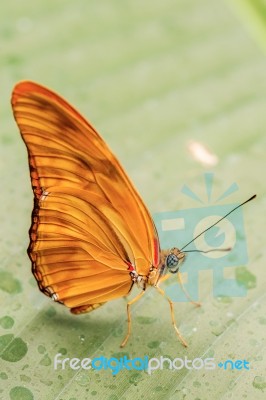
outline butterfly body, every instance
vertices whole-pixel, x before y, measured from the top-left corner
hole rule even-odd
[[[32,271],[42,292],[58,302],[70,308],[73,314],[89,312],[110,300],[128,295],[135,283],[144,292],[148,284],[157,287],[168,269],[173,267],[173,273],[178,271],[178,263],[185,256],[177,249],[161,251],[156,229],[149,212],[119,162],[98,133],[78,112],[57,94],[34,82],[25,81],[16,84],[12,96],[12,104],[14,115],[22,137],[27,146],[31,180],[34,197],[28,254],[32,264]],[[130,301],[128,305],[128,338],[130,330],[129,306],[135,301]]]

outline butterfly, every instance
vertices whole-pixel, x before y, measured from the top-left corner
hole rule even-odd
[[[147,286],[153,286],[164,296],[164,292],[158,285],[170,275],[166,272],[179,273],[179,267],[184,258],[184,253],[176,248],[161,250],[157,231],[151,216],[140,196],[117,159],[93,126],[59,95],[36,83],[29,81],[21,81],[14,87],[11,100],[14,116],[27,149],[32,188],[34,195],[34,203],[31,226],[29,231],[30,243],[27,251],[32,264],[32,271],[40,290],[55,301],[69,307],[71,312],[75,314],[87,313],[101,306],[108,301],[128,295],[135,284],[141,289],[135,298],[127,303],[127,333],[120,347],[125,346],[131,333],[131,320],[130,307],[144,295]],[[176,325],[172,301],[168,299],[172,321],[175,331],[183,345],[187,346]]]

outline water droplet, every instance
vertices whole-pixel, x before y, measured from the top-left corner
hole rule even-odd
[[[26,354],[28,350],[27,344],[20,338],[18,337],[13,339],[14,335],[5,335],[1,337],[0,338],[0,347],[2,347],[4,342],[7,345],[3,347],[4,349],[3,353],[1,354],[1,358],[6,361],[12,362],[16,362],[22,359]]]
[[[247,289],[252,289],[256,287],[256,276],[251,273],[247,268],[248,267],[237,267],[235,271],[235,275],[237,283],[242,286],[243,286]]]
[[[119,337],[120,339],[122,334],[123,336],[123,331],[122,327],[120,327],[116,328],[114,331],[113,329],[112,335],[115,337]]]
[[[1,289],[6,292],[11,294],[15,294],[21,292],[22,290],[22,288],[20,282],[15,278],[13,276],[10,272],[1,270],[0,273],[0,289]]]
[[[130,375],[129,382],[129,383],[134,384],[136,387],[138,383],[138,382],[142,380],[143,379],[143,375],[141,373],[135,372],[137,373],[133,373]]]
[[[223,325],[219,325],[218,323],[218,325],[212,328],[211,331],[215,336],[219,336],[225,331],[226,327]]]
[[[41,360],[39,364],[45,366],[50,366],[52,363],[50,357],[46,354]]]
[[[228,387],[231,391],[236,385],[236,381],[235,380],[231,380],[229,383]]]
[[[266,390],[266,379],[264,377],[260,376],[255,376],[255,377],[252,383],[253,387],[255,387],[257,389],[264,391],[265,388]]]
[[[138,316],[137,318],[136,316],[136,321],[137,319],[138,323],[143,324],[151,324],[155,322],[156,320],[156,318],[152,317],[148,317],[148,316],[146,317],[142,316]]]
[[[231,312],[227,312],[226,315],[227,317],[231,318],[235,315]]]
[[[46,348],[42,345],[39,345],[38,347],[38,351],[40,354],[44,354],[46,352]]]
[[[42,379],[39,381],[47,386],[51,386],[53,383],[53,381],[46,379]]]
[[[158,341],[152,341],[148,343],[148,347],[151,349],[158,348],[160,346],[160,342]]]
[[[88,386],[90,382],[90,379],[87,373],[86,372],[82,373],[83,372],[79,373],[75,379],[75,381],[79,384],[77,385],[84,386]]]
[[[22,374],[21,376],[20,374],[20,380],[23,382],[27,382],[27,383],[31,382],[31,378],[26,375]]]
[[[9,329],[13,327],[14,323],[14,322],[13,318],[12,318],[8,316],[5,316],[0,319],[0,325],[5,329]]]
[[[34,397],[31,391],[25,387],[17,386],[11,389],[9,393],[10,397],[11,400],[34,400]]]
[[[0,379],[6,380],[7,378],[8,380],[8,376],[5,372],[1,372],[0,375]]]
[[[117,386],[112,384],[112,385],[107,386],[110,388],[108,389],[115,390],[117,389]]]
[[[46,316],[49,317],[54,317],[56,314],[56,312],[55,308],[51,307],[49,307],[49,308],[45,313]]]
[[[65,355],[67,354],[67,349],[65,348],[60,348],[58,351],[58,353],[62,353],[60,354]]]

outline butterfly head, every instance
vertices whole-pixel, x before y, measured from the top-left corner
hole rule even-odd
[[[180,265],[183,260],[185,256],[185,254],[180,251],[180,250],[176,248],[172,248],[166,258],[164,263],[166,268],[166,272],[168,271],[173,274],[178,272],[179,270]]]
[[[173,248],[169,250],[165,250],[161,251],[161,257],[160,264],[157,270],[155,279],[154,279],[152,284],[156,286],[157,284],[163,276],[164,275],[169,272],[173,274],[177,273],[183,260],[184,260],[185,254],[178,249],[177,248]]]

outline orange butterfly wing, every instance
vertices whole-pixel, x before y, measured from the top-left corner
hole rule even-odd
[[[118,161],[106,144],[93,127],[73,108],[55,93],[35,83],[25,81],[16,85],[12,95],[12,105],[15,118],[28,151],[31,180],[34,194],[34,205],[28,253],[32,263],[32,270],[41,290],[47,295],[73,309],[73,312],[89,311],[101,303],[127,294],[132,286],[129,267],[133,265],[138,274],[148,276],[151,265],[158,266],[160,249],[156,230],[149,212]]]

